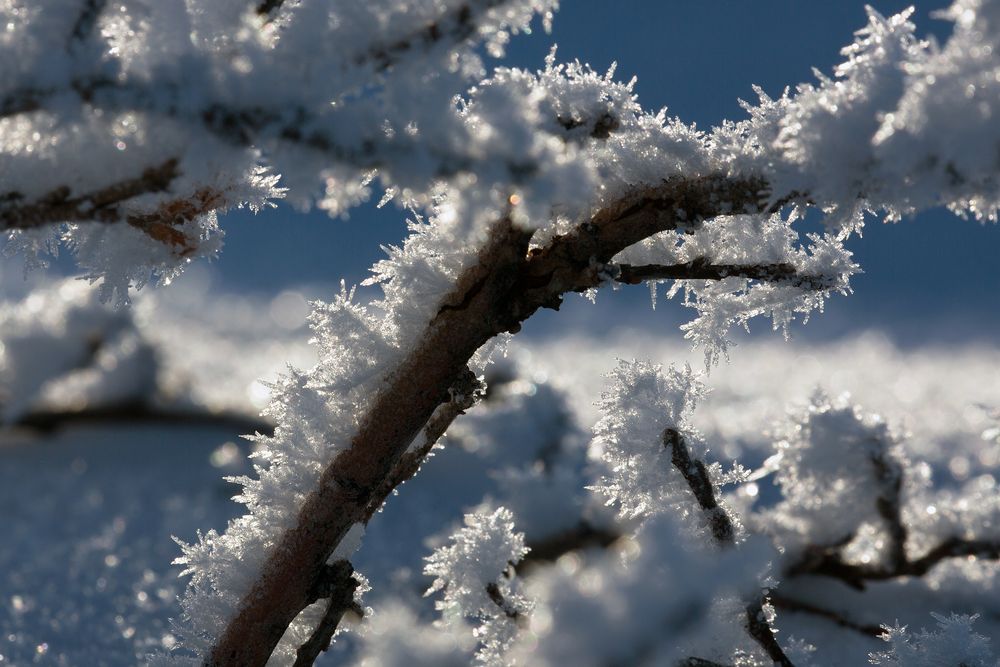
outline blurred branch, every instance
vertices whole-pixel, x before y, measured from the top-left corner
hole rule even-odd
[[[107,0],[83,0],[82,4],[83,6],[75,22],[71,33],[69,46],[71,50],[78,44],[82,44],[89,40],[107,3]]]
[[[869,636],[878,638],[884,634],[884,628],[879,625],[863,624],[855,622],[838,612],[820,607],[813,604],[788,597],[773,591],[769,594],[769,601],[775,608],[793,612],[805,613],[827,619],[839,626],[856,631]]]
[[[263,0],[255,7],[255,12],[260,16],[270,16],[278,10],[284,2],[284,0]]]
[[[880,492],[876,500],[876,507],[879,514],[884,520],[889,537],[889,564],[892,569],[897,569],[905,566],[907,561],[905,546],[907,538],[907,531],[902,518],[902,502],[901,495],[904,478],[902,466],[883,446],[871,459]]]
[[[386,70],[396,63],[403,57],[420,50],[426,51],[445,41],[455,44],[460,43],[474,36],[478,28],[476,17],[509,2],[509,0],[472,0],[449,9],[435,20],[389,43],[372,46],[366,53],[355,55],[354,64],[360,66],[371,64],[377,72]]]
[[[18,419],[11,426],[36,430],[43,433],[50,433],[75,424],[93,424],[152,423],[173,426],[215,426],[229,429],[241,433],[251,433],[256,432],[267,435],[273,434],[274,427],[272,423],[235,412],[213,412],[208,410],[186,409],[153,406],[142,402],[121,404],[63,411],[39,411],[31,412]]]
[[[803,558],[786,569],[786,577],[792,577],[806,575],[815,575],[837,579],[858,590],[864,590],[868,582],[889,580],[907,576],[920,577],[926,574],[936,565],[949,558],[968,557],[975,557],[993,560],[1000,559],[1000,542],[992,540],[969,540],[957,537],[946,539],[930,550],[923,556],[914,560],[905,557],[900,563],[885,565],[858,565],[845,562],[838,549],[814,550],[807,552]]]
[[[613,544],[621,538],[621,533],[607,528],[594,527],[590,523],[583,521],[575,527],[553,535],[542,540],[529,543],[529,552],[518,564],[518,568],[556,561],[562,556],[571,552],[589,548],[606,548]]]

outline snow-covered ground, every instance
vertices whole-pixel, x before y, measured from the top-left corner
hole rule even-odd
[[[108,313],[77,283],[63,283],[0,309],[4,364],[0,371],[4,413],[9,423],[42,410],[59,416],[51,433],[15,426],[0,433],[0,520],[5,529],[0,556],[0,664],[121,665],[140,663],[151,648],[175,642],[168,619],[179,615],[180,567],[170,563],[180,552],[171,535],[190,542],[198,530],[220,529],[242,509],[229,499],[237,488],[221,476],[246,473],[249,444],[239,438],[241,418],[251,425],[268,392],[258,377],[272,377],[288,362],[301,366],[313,363],[305,322],[305,291],[290,291],[269,299],[215,295],[196,289],[144,293],[130,312]],[[487,500],[511,504],[530,540],[575,515],[598,512],[571,475],[546,482],[545,497],[519,463],[553,447],[582,454],[614,356],[704,367],[702,353],[690,349],[675,331],[662,336],[640,333],[514,342],[499,367],[509,379],[488,402],[454,424],[447,444],[372,522],[354,564],[372,580],[371,606],[390,594],[418,599],[431,581],[421,573],[425,556],[461,521],[462,513]],[[995,485],[1000,447],[991,434],[1000,400],[1000,345],[930,346],[903,350],[876,333],[823,344],[785,343],[777,335],[740,344],[705,380],[712,391],[694,415],[715,455],[759,468],[771,453],[771,435],[791,405],[804,403],[817,387],[833,395],[848,391],[866,410],[881,413],[906,439],[908,456],[929,463],[936,486],[953,487],[967,483]],[[88,423],[75,423],[65,414],[124,404],[152,405],[166,417],[131,422],[113,409]],[[824,632],[823,619],[801,618],[790,626],[795,636]],[[933,625],[921,602],[912,623]],[[853,656],[878,648],[876,640],[863,640]],[[992,619],[976,629],[992,636],[998,628]],[[204,415],[201,422],[170,418],[170,414]],[[516,506],[519,500],[544,504],[544,510]],[[929,596],[925,588],[904,595]]]

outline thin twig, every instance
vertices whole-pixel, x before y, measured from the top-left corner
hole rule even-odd
[[[438,407],[419,437],[401,457],[389,475],[385,478],[366,509],[364,523],[367,524],[393,491],[416,474],[423,462],[454,420],[474,405],[484,388],[482,383],[467,367],[449,391],[450,400]]]
[[[813,604],[788,597],[772,591],[769,596],[769,601],[775,608],[793,612],[798,612],[820,617],[829,620],[839,626],[873,637],[880,637],[885,631],[880,625],[863,624],[853,621],[843,614],[832,610],[823,608]]]
[[[90,38],[107,3],[107,0],[83,0],[83,6],[75,22],[71,32],[69,46],[71,51],[78,45],[86,43]]]
[[[353,597],[360,582],[353,576],[354,568],[347,560],[341,560],[326,566],[314,593],[316,600],[326,598],[328,602],[323,616],[307,641],[297,649],[296,658],[292,667],[311,667],[320,654],[328,649],[341,620],[347,612],[351,612],[360,617],[365,614]]]
[[[52,223],[92,221],[101,222],[115,222],[127,218],[120,207],[130,199],[146,194],[166,191],[179,175],[178,160],[172,158],[158,165],[148,168],[137,178],[129,179],[86,193],[73,196],[68,187],[58,188],[32,202],[22,203],[23,197],[20,193],[12,192],[0,196],[0,230],[29,229]]]
[[[722,548],[731,548],[735,546],[735,527],[730,516],[718,503],[715,494],[715,489],[708,474],[706,465],[700,460],[692,458],[684,438],[675,428],[666,428],[662,434],[663,446],[671,451],[671,461],[684,478],[702,510],[707,515],[714,539]],[[763,602],[766,598],[766,594],[763,598],[754,600],[745,607],[747,632],[763,649],[772,660],[783,667],[795,667],[774,637],[774,633],[763,612]]]
[[[689,262],[671,265],[633,265],[623,264],[615,266],[614,281],[625,284],[635,284],[652,280],[721,280],[731,277],[738,277],[765,282],[794,285],[813,290],[827,289],[835,285],[836,277],[813,274],[800,274],[793,265],[787,263],[746,265],[718,263],[713,263],[706,258],[699,258]]]
[[[353,64],[360,66],[371,64],[377,72],[385,71],[404,57],[417,50],[427,51],[446,40],[454,44],[463,42],[474,36],[478,28],[477,18],[506,3],[510,0],[477,0],[472,2],[467,2],[449,9],[435,20],[389,43],[374,46],[354,57]]]
[[[839,552],[812,553],[787,568],[785,576],[790,577],[806,575],[815,575],[838,579],[858,590],[865,590],[867,582],[888,580],[909,576],[918,578],[926,574],[936,565],[947,559],[962,557],[975,557],[993,560],[1000,559],[1000,542],[989,540],[969,540],[957,537],[946,539],[930,550],[923,556],[914,560],[907,559],[895,565],[857,565],[845,562]]]
[[[622,537],[620,532],[606,528],[595,527],[586,521],[581,521],[577,526],[550,536],[543,540],[530,543],[528,553],[518,564],[519,571],[523,568],[556,561],[563,555],[576,551],[589,548],[606,548],[613,544]]]
[[[778,643],[764,613],[761,600],[750,603],[746,608],[747,628],[749,633],[765,651],[773,662],[784,667],[795,667]]]
[[[520,627],[527,627],[527,617],[517,607],[504,597],[497,583],[495,582],[489,582],[485,588],[490,599],[504,614],[506,618],[515,623]]]
[[[904,478],[902,465],[881,447],[871,458],[880,491],[876,501],[876,509],[885,522],[889,538],[889,568],[896,569],[905,566],[907,559],[905,548],[907,537],[907,530],[902,518],[902,502],[901,495]]]
[[[736,532],[732,520],[724,509],[720,507],[715,496],[715,489],[704,464],[701,460],[691,458],[690,453],[683,437],[676,429],[666,428],[663,434],[663,446],[670,450],[672,462],[684,478],[706,516],[714,538],[720,546],[729,547],[734,545]]]

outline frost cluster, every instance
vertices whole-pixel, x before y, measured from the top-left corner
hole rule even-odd
[[[957,664],[972,667],[996,667],[1000,662],[993,655],[989,639],[975,632],[971,627],[978,616],[948,615],[933,614],[937,624],[937,631],[921,630],[915,633],[909,632],[905,626],[887,627],[884,638],[892,648],[872,655],[871,663],[890,667],[932,667],[948,664]]]

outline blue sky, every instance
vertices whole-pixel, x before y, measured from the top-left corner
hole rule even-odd
[[[866,22],[863,3],[852,0],[565,0],[549,36],[542,31],[515,38],[502,64],[538,69],[553,42],[559,44],[559,60],[579,59],[602,71],[616,61],[619,78],[638,77],[636,92],[646,108],[668,107],[669,113],[704,128],[744,116],[737,99],[753,99],[752,84],[760,84],[769,94],[778,95],[786,85],[812,80],[812,66],[828,73],[840,59],[839,51]],[[831,299],[826,312],[793,332],[800,338],[829,338],[868,329],[882,329],[903,345],[931,341],[1000,339],[1000,270],[995,259],[1000,249],[1000,227],[960,220],[945,211],[933,211],[894,226],[873,221],[852,247],[866,273],[854,279],[855,295]],[[213,271],[225,289],[273,292],[300,283],[358,282],[365,277],[367,266],[380,257],[379,244],[397,242],[403,235],[403,213],[391,207],[379,211],[370,206],[353,211],[350,220],[332,220],[317,212],[301,214],[284,207],[255,217],[241,211],[225,216],[226,246]],[[678,305],[666,304],[652,314],[645,289],[634,288],[601,297],[597,309],[572,297],[564,314],[540,317],[526,332],[541,334],[571,324],[598,332],[619,321],[671,327],[688,316]],[[946,38],[950,25],[929,15],[945,4],[940,0],[918,8],[915,19],[920,34]],[[908,2],[871,2],[878,11],[889,14],[904,10]],[[763,321],[755,329],[767,330]]]

